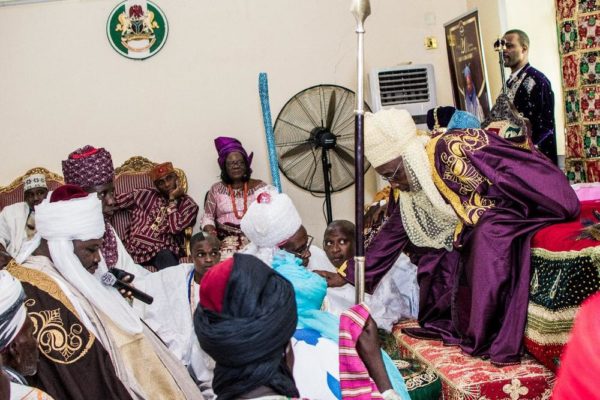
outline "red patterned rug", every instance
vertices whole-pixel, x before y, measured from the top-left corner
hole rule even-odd
[[[552,372],[528,355],[523,358],[521,364],[512,366],[496,367],[488,361],[466,355],[457,347],[444,346],[441,341],[415,339],[402,333],[401,328],[418,326],[415,321],[398,324],[394,328],[394,333],[402,356],[408,358],[414,358],[434,369],[442,380],[442,398],[453,400],[545,400],[550,398],[551,390],[555,377]]]

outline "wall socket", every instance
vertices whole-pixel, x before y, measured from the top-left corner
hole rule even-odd
[[[429,50],[436,49],[437,49],[438,45],[437,40],[435,37],[431,36],[430,37],[426,37],[424,42],[425,48]]]

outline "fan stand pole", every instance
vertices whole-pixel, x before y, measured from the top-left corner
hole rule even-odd
[[[332,215],[331,192],[330,176],[329,175],[330,170],[330,166],[328,154],[328,150],[323,148],[322,151],[322,164],[324,177],[325,195],[327,226],[331,223],[333,219]]]
[[[355,300],[358,305],[364,301],[365,283],[364,228],[363,217],[364,219],[364,91],[363,93],[364,86],[363,82],[364,74],[364,21],[371,13],[369,0],[353,0],[350,10],[355,17],[357,24],[356,28],[357,38],[357,88],[355,118],[355,175],[356,179],[355,188],[355,223],[356,227],[355,238],[355,284],[356,296]]]

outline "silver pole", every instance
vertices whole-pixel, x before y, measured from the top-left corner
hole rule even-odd
[[[371,12],[369,0],[353,0],[350,10],[355,17],[357,23],[356,27],[357,39],[357,82],[355,120],[355,177],[356,181],[355,186],[355,222],[356,228],[355,239],[356,243],[355,250],[355,287],[356,295],[355,300],[357,304],[364,301],[365,283],[365,271],[364,238],[363,234],[364,228],[363,220],[364,210],[364,89],[364,26],[364,22]]]

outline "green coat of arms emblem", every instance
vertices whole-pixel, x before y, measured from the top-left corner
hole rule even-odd
[[[157,53],[163,46],[166,40],[168,33],[168,24],[165,16],[161,10],[155,4],[150,1],[138,0],[127,0],[120,3],[111,13],[108,19],[107,26],[107,34],[112,47],[120,54],[128,58],[142,60],[150,57]]]

